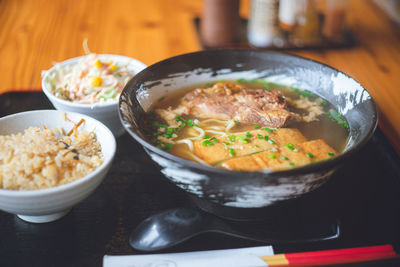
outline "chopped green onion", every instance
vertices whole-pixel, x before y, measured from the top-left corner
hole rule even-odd
[[[212,139],[208,139],[214,143],[218,143],[219,140],[215,137],[210,138]]]
[[[311,153],[306,153],[306,156],[310,158],[313,158],[315,156]]]
[[[207,134],[206,133],[203,137],[203,139],[207,139],[211,137]]]
[[[285,156],[283,156],[282,159],[285,160],[289,160],[289,158]]]
[[[229,152],[231,156],[235,156],[236,155],[235,151],[231,148],[229,148]]]
[[[290,166],[294,166],[296,164],[292,162],[289,163]]]
[[[340,125],[346,128],[349,128],[349,126],[346,120],[345,119],[338,111],[331,109],[331,110],[325,113],[333,122],[335,122]]]
[[[331,152],[326,153],[330,156],[334,156],[335,154],[332,152]]]
[[[250,132],[246,132],[246,137],[252,137],[251,133]]]
[[[233,121],[237,124],[240,124],[240,121],[237,120]]]
[[[298,89],[299,88],[290,87],[291,90],[299,95],[301,95],[305,97],[312,97],[315,95],[309,91]]]
[[[213,142],[209,140],[206,140],[202,142],[202,145],[205,146],[211,146],[215,144]]]
[[[271,139],[270,139],[267,141],[271,144],[276,144],[274,143],[276,142]]]
[[[271,154],[270,152],[269,157],[273,159],[277,158],[277,155],[276,155],[272,153]]]
[[[238,140],[243,143],[250,143],[250,140],[246,138],[248,137],[245,135],[241,135],[243,136],[238,136]]]
[[[272,133],[275,129],[265,128],[263,128],[261,129]]]
[[[267,136],[264,136],[265,141],[268,141],[269,139],[270,138],[266,135]]]
[[[255,126],[254,124],[254,129],[258,129],[262,127],[261,126],[256,124]]]
[[[288,149],[293,150],[295,149],[293,144],[289,143],[285,144],[285,145]]]
[[[265,137],[263,135],[259,134],[257,134],[257,138],[259,139],[263,139]]]
[[[228,138],[231,142],[235,142],[235,135],[229,135]]]
[[[221,165],[222,163],[222,161],[220,161],[216,163],[218,164],[216,165]]]

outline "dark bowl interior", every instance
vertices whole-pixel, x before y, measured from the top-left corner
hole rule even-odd
[[[295,198],[313,190],[325,183],[340,163],[354,154],[372,136],[377,124],[377,113],[375,104],[369,93],[356,81],[344,73],[323,64],[296,56],[273,52],[249,50],[210,50],[176,56],[151,65],[131,79],[122,92],[119,104],[120,118],[126,129],[133,138],[144,146],[145,150],[159,166],[163,174],[174,183],[181,188],[205,201],[236,208],[258,208]],[[223,79],[237,79],[246,78],[251,79],[260,78],[298,88],[308,90],[332,103],[341,115],[345,117],[349,125],[350,137],[344,152],[339,156],[324,162],[288,170],[272,172],[248,172],[232,171],[201,165],[175,156],[157,148],[147,141],[142,130],[142,124],[146,112],[159,98],[173,91],[189,85]]]

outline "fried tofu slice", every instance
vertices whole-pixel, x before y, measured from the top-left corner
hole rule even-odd
[[[233,155],[238,157],[261,151],[267,150],[282,146],[288,143],[295,144],[305,143],[307,140],[298,129],[290,128],[280,128],[272,130],[255,130],[247,132],[236,133],[228,136],[220,137],[209,142],[204,142],[207,140],[201,140],[194,142],[194,154],[209,164],[214,164],[220,161],[231,158]]]
[[[329,159],[338,154],[337,152],[324,141],[321,139],[311,141],[306,142],[296,145],[286,145],[245,156],[228,159],[224,161],[220,164],[220,167],[231,170],[256,171],[268,169],[271,170],[281,170],[304,165]]]

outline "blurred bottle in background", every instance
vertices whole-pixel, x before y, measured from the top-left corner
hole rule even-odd
[[[305,45],[314,43],[318,42],[321,38],[320,29],[320,19],[316,3],[316,1],[312,0],[297,0],[297,4],[296,23],[291,40],[293,42],[297,45]]]
[[[280,32],[278,25],[278,0],[252,0],[251,5],[250,14],[248,22],[247,34],[248,42],[252,45],[256,47],[282,46],[283,44]]]
[[[348,0],[326,0],[325,15],[323,30],[323,35],[328,39],[334,41],[341,41],[344,37],[346,21],[347,6]]]
[[[204,5],[202,17],[200,23],[200,33],[203,44],[209,47],[222,47],[234,43],[239,37],[240,26],[239,7],[239,0],[204,0]]]
[[[296,24],[296,20],[298,5],[299,7],[297,0],[280,0],[279,3],[279,25],[282,30],[286,32],[292,32]]]

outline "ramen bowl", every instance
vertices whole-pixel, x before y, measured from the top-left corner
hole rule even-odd
[[[70,112],[64,112],[56,110],[37,110],[14,114],[0,118],[0,134],[3,135],[22,133],[30,127],[37,127],[42,128],[44,124],[47,129],[64,129],[66,133],[75,127],[72,122],[76,123],[84,119],[83,123],[78,127],[78,131],[95,132],[97,141],[101,146],[101,152],[103,156],[103,163],[94,170],[83,177],[68,183],[53,187],[34,190],[18,190],[0,189],[0,210],[17,215],[22,219],[29,222],[40,223],[50,222],[59,219],[68,213],[72,207],[90,195],[102,182],[111,166],[116,150],[116,142],[114,137],[110,130],[102,123],[90,117],[81,114]],[[15,171],[11,170],[17,182],[21,182]],[[30,166],[34,165],[26,162],[21,162],[21,166]]]
[[[150,66],[130,80],[121,94],[119,105],[120,118],[125,128],[132,137],[143,146],[146,152],[160,168],[162,174],[174,184],[203,202],[233,208],[264,208],[288,200],[295,199],[316,189],[328,181],[337,168],[363,146],[373,134],[377,124],[377,111],[372,97],[358,82],[344,73],[321,63],[291,55],[272,52],[249,50],[210,50],[181,55],[167,59]],[[343,152],[334,158],[315,164],[279,171],[257,171],[251,172],[235,171],[203,165],[178,157],[158,148],[148,141],[143,130],[142,122],[145,118],[145,113],[161,98],[175,91],[192,85],[220,80],[244,79],[264,78],[272,82],[310,91],[314,94],[330,102],[347,121],[349,128],[349,138]]]
[[[52,91],[53,86],[51,77],[53,77],[57,72],[66,70],[66,68],[71,67],[77,64],[82,60],[84,56],[69,59],[56,64],[48,70],[43,72],[42,83],[42,90],[55,108],[59,110],[75,112],[90,116],[104,123],[113,133],[117,137],[121,136],[125,131],[120,122],[118,114],[118,103],[117,98],[115,101],[97,102],[92,104],[78,103],[62,99],[56,96]],[[119,55],[105,54],[96,55],[102,62],[111,61],[120,64],[126,64],[129,71],[134,75],[146,68],[145,64],[135,59]]]

